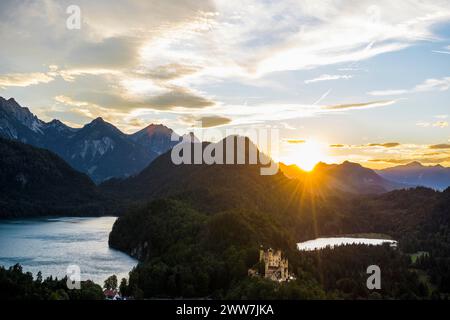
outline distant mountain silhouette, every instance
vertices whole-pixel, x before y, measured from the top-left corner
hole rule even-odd
[[[170,149],[180,140],[179,136],[175,134],[173,130],[161,124],[151,124],[145,128],[131,135],[130,136],[131,140],[140,145],[145,147],[146,149],[156,153],[159,155]],[[177,141],[171,141],[172,134],[174,138],[178,138]]]
[[[74,133],[70,138],[65,140],[65,144],[55,151],[70,163],[75,169],[88,174],[96,181],[101,181],[109,178],[132,175],[140,171],[159,154],[134,142],[125,134],[111,124],[107,123],[101,118],[97,118]],[[48,146],[50,150],[52,146]]]
[[[89,177],[72,169],[66,162],[50,151],[33,147],[16,141],[0,138],[0,217],[44,215],[74,214],[79,215],[99,215],[104,213],[99,205],[101,198],[95,185]]]
[[[432,166],[425,166],[418,162],[414,162],[407,164],[376,171],[379,175],[387,179],[401,183],[418,186],[423,186],[439,190],[443,190],[450,186],[450,168],[447,168],[440,165]]]
[[[235,140],[234,158],[234,164],[174,164],[171,158],[171,151],[166,152],[155,160],[139,174],[125,179],[114,179],[101,184],[100,188],[105,192],[111,194],[116,198],[121,198],[133,201],[146,201],[157,198],[180,196],[191,202],[195,202],[222,209],[237,206],[245,205],[254,207],[267,202],[269,197],[281,197],[282,190],[289,182],[280,171],[274,175],[263,176],[260,171],[261,167],[267,167],[259,163],[250,165],[248,149],[258,155],[258,159],[264,159],[265,164],[268,160],[248,138],[231,136],[215,144],[207,143],[187,143],[194,153],[194,148],[199,147],[203,150],[209,146],[222,144],[225,150],[226,141]],[[238,141],[244,142],[245,148],[245,164],[237,164],[237,149],[239,145]],[[273,190],[272,195],[268,196],[267,190]],[[226,160],[227,153],[225,151],[222,160]],[[191,163],[195,163],[192,155]]]
[[[321,186],[325,189],[336,189],[341,191],[359,194],[373,194],[382,193],[398,189],[408,188],[408,185],[391,181],[382,177],[372,170],[355,163],[346,161],[341,164],[332,164],[318,163],[311,172],[307,172],[294,165],[289,165],[280,164],[280,169],[284,172],[287,177],[304,181],[308,181]]]
[[[28,108],[21,107],[13,98],[6,100],[0,96],[0,137],[16,140],[53,151],[64,159],[75,168],[87,174],[97,183],[113,177],[124,177],[138,173],[159,155],[170,149],[177,142],[171,141],[173,130],[161,125],[151,125],[134,134],[127,135],[101,118],[97,118],[82,128],[72,128],[57,120],[46,123],[32,114]]]

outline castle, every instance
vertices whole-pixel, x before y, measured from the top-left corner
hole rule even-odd
[[[284,282],[293,279],[293,276],[289,276],[288,265],[288,259],[282,257],[282,253],[281,250],[274,250],[270,248],[266,251],[261,247],[259,257],[259,263],[252,268],[248,270],[249,276],[259,276],[273,281]]]

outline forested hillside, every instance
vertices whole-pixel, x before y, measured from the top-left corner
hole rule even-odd
[[[104,213],[101,197],[92,181],[86,175],[76,171],[56,155],[46,150],[33,147],[22,143],[0,138],[0,217],[44,215],[72,215],[100,215]]]

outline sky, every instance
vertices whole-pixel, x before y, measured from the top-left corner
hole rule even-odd
[[[427,165],[450,165],[450,0],[355,1],[276,0],[172,0],[168,1],[2,0],[0,4],[0,96],[15,99],[46,122],[56,118],[73,127],[80,127],[100,116],[130,134],[152,123],[162,123],[180,133],[188,132],[202,120],[204,129],[279,129],[280,145],[278,160],[310,169],[319,161],[339,163],[348,160],[373,168],[382,168],[417,161]],[[67,28],[67,20],[73,16],[66,11],[72,4],[79,7],[81,20],[80,29]]]

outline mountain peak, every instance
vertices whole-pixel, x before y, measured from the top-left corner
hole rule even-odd
[[[405,167],[414,168],[418,167],[420,168],[424,167],[420,162],[416,161],[410,163],[406,165],[405,166]]]
[[[98,117],[91,122],[92,123],[106,123],[102,117]]]
[[[350,167],[359,168],[363,166],[361,164],[348,161],[345,161],[341,164],[345,167]]]
[[[326,168],[328,168],[330,165],[324,162],[321,161],[319,162],[314,166],[314,170],[318,170]]]
[[[145,131],[148,135],[152,135],[156,133],[166,134],[170,135],[173,131],[169,128],[162,124],[154,124],[152,123],[142,130]]]
[[[68,126],[59,120],[58,119],[54,119],[49,122],[45,124],[45,128],[51,128],[55,129],[60,132],[66,131],[67,132],[73,132],[77,130]]]
[[[102,117],[99,117],[93,120],[84,127],[112,127],[116,128],[113,125],[105,121]]]
[[[0,103],[0,109],[5,113],[7,118],[13,119],[36,133],[42,134],[41,128],[44,124],[44,122],[38,119],[27,107],[23,107],[12,97],[7,100],[1,96]]]
[[[104,135],[104,134],[108,134],[112,133],[114,134],[123,135],[123,133],[111,123],[107,122],[103,119],[103,118],[99,117],[84,126],[83,129],[86,129],[95,130],[95,132],[98,132]]]
[[[49,122],[47,123],[50,125],[56,126],[63,125],[64,125],[61,121],[57,119],[54,119]]]

